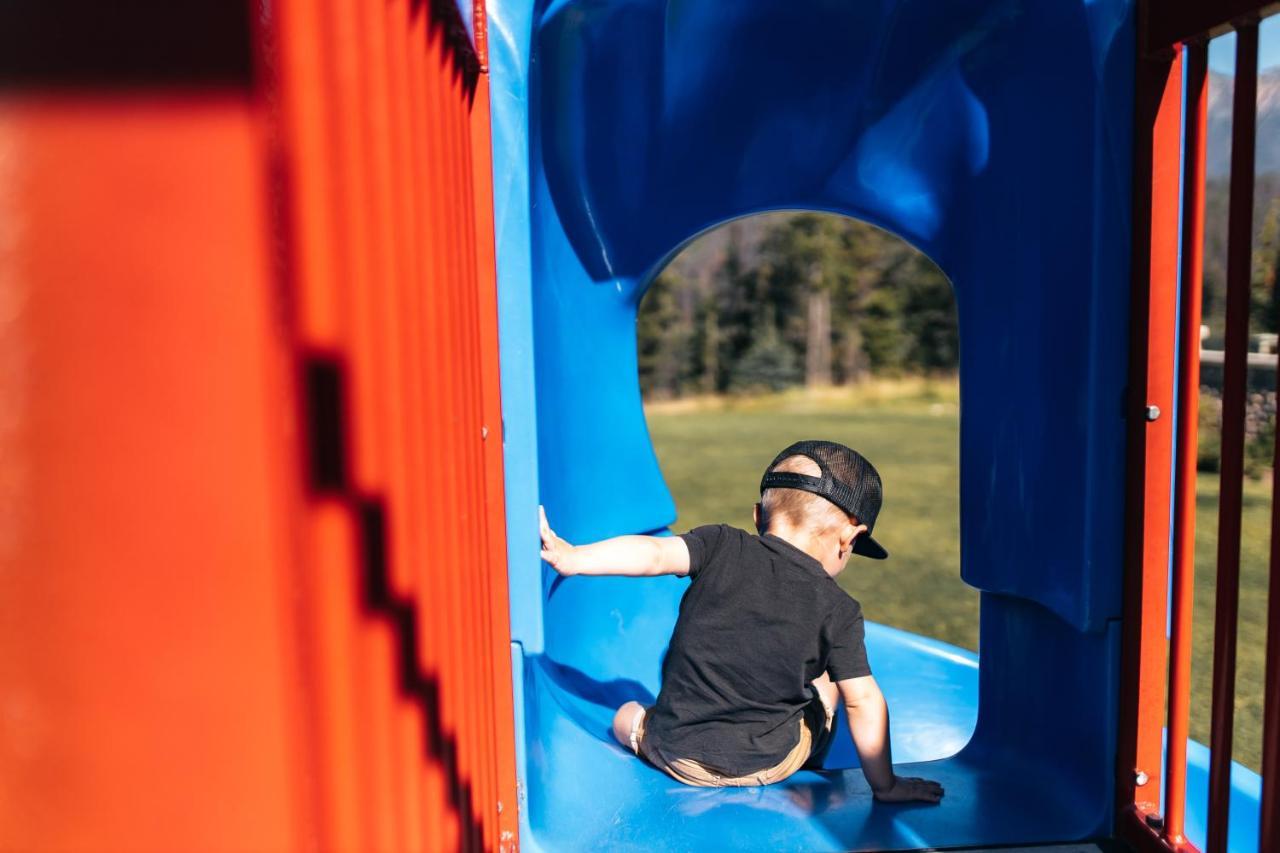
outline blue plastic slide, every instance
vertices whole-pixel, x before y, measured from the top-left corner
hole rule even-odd
[[[1134,9],[1130,0],[569,0],[549,3],[490,0],[490,41],[513,646],[524,850],[900,849],[1083,839],[1109,834],[1114,792],[1122,554]],[[940,807],[875,805],[848,746],[831,754],[829,768],[767,789],[685,789],[612,744],[607,727],[614,706],[657,693],[660,664],[684,581],[557,577],[538,560],[537,504],[571,542],[666,529],[676,515],[648,439],[637,383],[634,311],[650,279],[689,239],[736,217],[777,209],[814,209],[856,216],[902,236],[934,259],[955,285],[961,338],[961,577],[981,592],[981,659],[926,639],[871,625],[868,636],[872,664],[892,706],[896,757],[946,785]],[[891,553],[894,506],[890,483],[879,531]],[[1232,844],[1248,844],[1247,805],[1240,805]]]

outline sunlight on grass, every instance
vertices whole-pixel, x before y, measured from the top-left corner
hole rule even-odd
[[[1270,519],[1270,484],[1246,479],[1243,499],[1240,598],[1233,756],[1236,760],[1257,771],[1260,767],[1263,710]],[[1197,485],[1196,579],[1193,638],[1191,733],[1193,738],[1207,744],[1209,736],[1214,623],[1219,475],[1200,474]]]

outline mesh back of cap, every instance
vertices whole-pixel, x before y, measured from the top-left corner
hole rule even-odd
[[[809,440],[798,442],[783,450],[768,467],[761,484],[762,493],[766,488],[797,488],[817,494],[828,499],[872,530],[882,502],[882,484],[878,472],[863,456],[850,448],[834,442]],[[817,463],[822,476],[816,477],[790,472],[778,472],[773,470],[784,460],[796,456],[806,457]]]

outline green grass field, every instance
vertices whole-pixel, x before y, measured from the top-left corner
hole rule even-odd
[[[857,392],[814,396],[797,393],[757,399],[677,402],[649,406],[649,428],[680,515],[675,530],[721,521],[749,529],[761,471],[780,449],[801,438],[830,438],[860,449],[877,467],[885,481],[886,501],[877,526],[877,537],[893,555],[886,564],[854,559],[839,582],[862,602],[867,618],[973,649],[978,647],[978,593],[960,581],[958,535],[958,407],[954,383],[907,382],[874,384]],[[1246,480],[1237,694],[1236,759],[1257,770],[1260,752],[1270,486]],[[1216,550],[1217,478],[1203,474],[1199,482],[1195,651],[1193,666],[1192,736],[1207,743],[1213,620],[1213,579]]]

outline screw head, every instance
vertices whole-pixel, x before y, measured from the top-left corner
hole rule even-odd
[[[1149,781],[1149,777],[1147,773],[1139,769],[1135,774],[1135,782],[1137,786],[1145,786]]]
[[[488,436],[488,429],[486,425],[482,425],[481,432],[481,436],[482,440],[486,440]]]
[[[1148,422],[1154,422],[1160,417],[1161,411],[1159,407],[1155,405],[1148,405],[1145,410],[1145,417]]]

